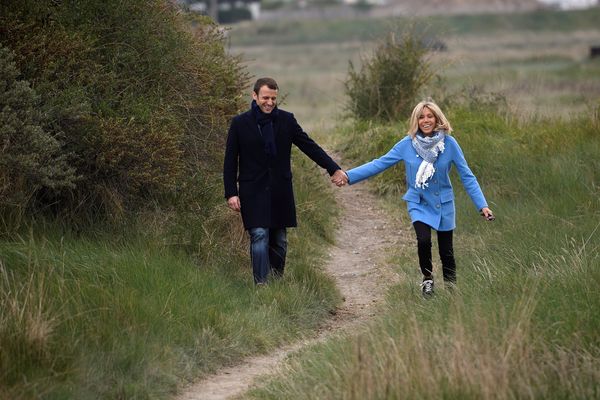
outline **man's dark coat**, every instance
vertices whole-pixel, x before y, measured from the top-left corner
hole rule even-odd
[[[224,177],[225,197],[240,196],[241,214],[245,229],[258,227],[271,228],[293,227],[297,225],[295,205],[292,183],[291,160],[291,149],[292,143],[316,163],[327,170],[330,175],[340,168],[302,129],[297,122],[292,113],[280,110],[276,113],[273,123],[277,155],[273,157],[267,156],[264,149],[264,143],[253,111],[250,110],[233,118],[228,134],[224,164]]]

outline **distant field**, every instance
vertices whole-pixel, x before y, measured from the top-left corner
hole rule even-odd
[[[231,43],[233,47],[244,46],[286,44],[361,41],[367,41],[380,36],[389,30],[389,26],[404,25],[414,20],[427,26],[434,26],[436,32],[443,36],[450,35],[484,35],[517,31],[538,32],[569,32],[583,30],[598,30],[600,18],[600,7],[594,9],[567,12],[555,11],[541,11],[522,13],[469,15],[439,16],[415,18],[405,17],[377,19],[373,18],[363,19],[318,20],[249,22],[234,26],[231,37]]]
[[[334,122],[334,117],[342,111],[345,99],[344,94],[343,82],[345,78],[349,59],[357,59],[357,55],[361,45],[357,43],[339,44],[301,45],[271,47],[267,46],[258,46],[232,49],[237,52],[243,52],[249,71],[257,78],[261,76],[271,76],[277,79],[281,89],[280,97],[283,102],[282,107],[294,112],[302,126],[309,130],[318,127],[331,127]]]
[[[447,46],[447,51],[432,54],[432,60],[443,80],[428,88],[422,95],[435,97],[460,95],[474,90],[484,93],[498,93],[506,97],[509,106],[520,118],[560,116],[569,118],[572,113],[588,112],[596,108],[600,100],[600,60],[589,60],[589,46],[600,45],[600,8],[586,11],[568,12],[542,12],[506,15],[476,15],[427,18],[423,20],[430,25],[428,32],[439,32]],[[231,52],[243,55],[250,73],[256,76],[270,75],[278,79],[285,99],[285,106],[296,113],[302,125],[309,129],[331,127],[344,108],[345,99],[343,82],[347,73],[349,60],[359,65],[361,54],[369,55],[375,39],[394,27],[401,27],[406,19],[315,21],[245,24],[233,27],[230,33]]]

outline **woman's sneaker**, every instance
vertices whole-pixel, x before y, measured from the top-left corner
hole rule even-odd
[[[433,296],[434,292],[434,281],[431,279],[426,279],[421,283],[422,293],[424,297],[429,297]]]

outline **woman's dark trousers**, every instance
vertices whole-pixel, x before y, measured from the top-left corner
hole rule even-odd
[[[432,278],[432,254],[431,227],[423,222],[418,221],[413,223],[416,234],[417,240],[419,264],[422,273],[425,278]],[[453,230],[449,231],[437,231],[438,244],[439,248],[439,254],[442,265],[444,282],[456,283],[456,265],[453,250]]]

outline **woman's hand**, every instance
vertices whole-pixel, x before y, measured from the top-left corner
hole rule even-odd
[[[488,207],[485,207],[480,210],[481,214],[484,218],[485,219],[489,221],[493,221],[495,218],[492,212]]]

